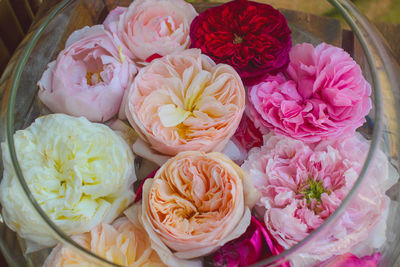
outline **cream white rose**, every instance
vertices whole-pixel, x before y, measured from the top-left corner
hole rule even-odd
[[[101,222],[110,223],[133,201],[134,195],[131,186],[136,179],[134,171],[134,157],[128,144],[117,134],[105,125],[93,123],[84,118],[76,118],[61,114],[53,114],[39,118],[29,127],[14,134],[14,138],[17,155],[25,180],[37,202],[55,224],[68,235],[80,234],[89,231]],[[28,201],[16,176],[10,157],[7,145],[2,142],[2,149],[4,168],[4,174],[0,186],[0,201],[3,207],[2,213],[7,225],[22,237],[44,246],[54,245],[55,241],[47,227]]]

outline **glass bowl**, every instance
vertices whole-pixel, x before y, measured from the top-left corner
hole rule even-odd
[[[304,240],[278,255],[259,262],[254,266],[277,265],[293,260],[310,246],[337,222],[346,208],[355,197],[372,162],[378,149],[384,151],[393,167],[398,170],[400,162],[398,154],[400,147],[399,77],[400,71],[398,66],[382,38],[363,15],[348,0],[327,0],[337,10],[352,31],[342,30],[340,22],[336,20],[282,9],[293,32],[293,43],[309,42],[315,44],[323,41],[344,48],[361,65],[364,75],[372,86],[373,108],[367,118],[367,123],[359,130],[371,143],[365,163],[357,181],[339,208],[317,229],[307,236]],[[30,192],[19,166],[15,151],[13,136],[16,130],[23,129],[30,125],[43,111],[37,97],[37,83],[46,67],[47,63],[54,59],[59,51],[63,49],[66,39],[70,33],[84,26],[101,23],[109,11],[117,5],[128,6],[130,1],[63,0],[59,3],[45,16],[33,26],[31,31],[20,45],[2,76],[0,83],[1,109],[1,141],[9,148],[14,167],[20,183],[29,201],[48,227],[55,239],[74,250],[96,266],[118,266],[88,251],[76,243],[53,223],[39,206]],[[31,253],[27,253],[28,242],[9,229],[0,216],[1,233],[0,247],[5,258],[11,266],[41,266],[52,248],[41,249]],[[400,182],[386,192],[393,201],[389,210],[386,233],[387,240],[381,251],[382,255],[381,266],[392,266],[400,263],[400,222],[400,207],[396,204],[400,199]],[[193,4],[199,12],[217,4],[205,3]]]

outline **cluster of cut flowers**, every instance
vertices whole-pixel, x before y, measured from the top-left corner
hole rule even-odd
[[[371,89],[359,66],[343,49],[325,43],[315,46],[305,43],[292,46],[291,32],[283,15],[271,6],[245,0],[232,1],[198,14],[192,6],[182,0],[136,0],[128,7],[118,7],[111,11],[102,24],[83,28],[72,33],[55,61],[49,63],[39,82],[39,100],[53,113],[38,118],[30,127],[16,132],[14,138],[17,157],[26,182],[37,203],[54,223],[82,247],[111,262],[124,266],[245,266],[275,256],[299,243],[320,226],[341,205],[360,175],[371,143],[355,130],[363,125],[371,107]],[[357,192],[335,223],[296,252],[284,266],[376,266],[382,257],[379,251],[386,239],[386,222],[390,201],[384,192],[398,180],[384,153],[378,150],[371,166]],[[4,173],[0,191],[3,217],[8,226],[28,241],[30,250],[57,245],[56,238],[30,203],[17,179],[7,145],[2,143]],[[70,247],[58,244],[44,262],[44,266],[99,266]],[[135,160],[139,157],[155,163],[137,170]]]

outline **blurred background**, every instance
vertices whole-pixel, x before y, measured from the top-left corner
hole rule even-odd
[[[28,31],[31,24],[40,8],[46,6],[46,2],[51,0],[0,0],[0,75],[13,53],[15,49]],[[400,0],[351,0],[370,20],[374,22],[386,38],[396,54],[400,55]],[[258,1],[267,3],[275,7],[300,11],[328,17],[339,18],[338,14],[330,5],[327,1],[323,0],[260,0]],[[187,0],[192,3],[207,2],[225,2],[228,0]]]

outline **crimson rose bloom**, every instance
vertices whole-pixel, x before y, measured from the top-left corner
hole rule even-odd
[[[245,85],[252,85],[260,82],[263,78],[269,74],[274,74],[285,69],[289,62],[289,52],[291,48],[291,40],[290,31],[285,18],[279,11],[268,5],[245,0],[236,0],[207,10],[199,14],[192,22],[190,30],[191,47],[200,49],[217,63],[223,63],[231,65],[239,74]]]

